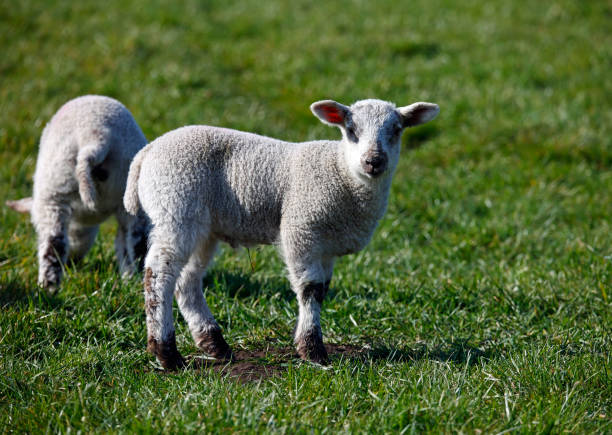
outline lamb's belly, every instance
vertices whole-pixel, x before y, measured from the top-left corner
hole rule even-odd
[[[213,232],[213,237],[219,240],[228,244],[234,248],[237,248],[241,246],[246,247],[250,247],[258,245],[269,245],[275,243],[275,239],[267,238],[255,238],[251,236],[247,237],[241,237],[240,235],[232,234],[231,235]]]
[[[359,252],[368,245],[373,233],[373,230],[366,230],[364,231],[356,231],[352,234],[336,235],[330,235],[322,236],[323,251],[324,251],[326,255],[338,257]]]
[[[250,213],[245,213],[244,210],[238,207],[226,207],[225,210],[213,210],[211,226],[211,232],[214,237],[235,247],[242,246],[251,246],[263,244],[275,244],[279,237],[279,219],[278,214],[273,210],[258,209]]]
[[[112,213],[111,211],[92,212],[83,208],[76,209],[74,207],[72,216],[75,221],[83,225],[88,226],[92,226],[97,225],[101,223],[107,219]]]
[[[344,240],[340,243],[336,240],[337,241],[332,240],[328,242],[325,250],[324,248],[325,253],[329,256],[338,257],[342,256],[356,253],[362,250],[368,244],[369,238],[367,241],[357,240]]]
[[[235,227],[233,228],[216,228],[212,233],[213,237],[230,245],[235,248],[242,246],[249,247],[257,245],[266,245],[275,244],[278,239],[278,231],[267,230],[259,228],[251,227],[244,231],[242,228]]]

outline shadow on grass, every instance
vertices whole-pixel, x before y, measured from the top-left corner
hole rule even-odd
[[[30,286],[26,285],[18,276],[13,277],[6,277],[0,281],[0,307],[7,306],[12,306],[32,300],[37,301],[39,305],[52,309],[59,307],[64,303],[61,295],[52,294],[34,285]],[[58,292],[62,292],[60,287]]]
[[[412,130],[409,130],[404,133],[402,140],[403,148],[407,149],[412,150],[419,148],[429,141],[429,140],[434,138],[440,134],[440,131],[433,125],[428,124]]]
[[[469,346],[464,340],[429,349],[424,343],[417,349],[404,349],[389,347],[383,347],[357,346],[349,344],[327,344],[326,347],[333,365],[343,360],[348,360],[358,364],[365,364],[371,362],[385,362],[395,364],[414,362],[422,360],[429,360],[474,365],[482,358],[487,358],[490,352]],[[203,371],[212,370],[224,376],[235,379],[241,382],[251,382],[281,375],[286,372],[290,364],[311,364],[306,362],[302,362],[293,348],[268,346],[264,349],[258,350],[240,350],[234,353],[235,359],[231,361],[209,359],[199,354],[187,356],[188,370]]]
[[[438,55],[441,51],[441,46],[435,43],[421,42],[416,42],[403,40],[403,41],[390,42],[390,50],[393,55],[408,58],[419,56],[429,59]]]
[[[11,305],[25,300],[29,297],[34,297],[37,291],[27,287],[24,283],[23,280],[16,276],[9,276],[0,280],[0,306]]]
[[[402,363],[423,360],[431,360],[473,365],[490,353],[469,345],[468,340],[460,340],[432,348],[423,343],[416,348],[400,348],[384,345],[373,345],[358,346],[350,344],[326,344],[326,348],[333,364],[343,360],[348,360],[361,364],[373,362]],[[279,375],[286,371],[290,364],[301,364],[301,360],[293,348],[276,346],[269,344],[264,348],[256,349],[245,349],[234,351],[235,360],[230,361],[209,359],[201,354],[187,355],[188,369],[199,371],[211,370],[242,382],[256,381]],[[284,299],[293,300],[295,296],[285,278],[275,278],[262,282],[245,273],[237,273],[225,270],[216,270],[204,277],[204,286],[213,291],[220,288],[225,290],[229,297],[242,299],[250,297],[256,298],[270,294],[269,287],[279,291]]]
[[[467,340],[461,340],[437,346],[430,349],[426,344],[422,343],[415,349],[401,349],[383,346],[373,348],[366,352],[361,353],[360,358],[364,361],[375,361],[382,360],[390,362],[400,362],[426,360],[433,360],[443,362],[449,362],[472,365],[477,363],[482,358],[489,358],[490,354],[489,350],[484,351],[468,344]]]

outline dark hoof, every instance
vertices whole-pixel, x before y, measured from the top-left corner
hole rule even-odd
[[[234,359],[233,353],[224,338],[220,329],[221,328],[214,328],[197,335],[196,342],[197,347],[208,355],[217,359],[226,360],[230,361]]]
[[[147,350],[156,357],[164,369],[172,371],[184,368],[186,364],[185,360],[177,350],[174,332],[167,341],[157,341],[154,337],[149,337],[148,341]]]
[[[313,332],[302,338],[297,340],[297,350],[298,354],[302,359],[325,366],[330,364],[330,362],[328,354],[319,335]]]
[[[52,281],[46,279],[38,283],[40,287],[41,288],[51,295],[52,295],[56,294],[59,289],[59,278],[58,280]]]

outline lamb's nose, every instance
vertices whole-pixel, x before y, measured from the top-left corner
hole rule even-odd
[[[362,157],[362,166],[365,172],[370,175],[375,177],[381,174],[386,170],[387,162],[387,156],[383,153],[368,153]]]
[[[367,157],[365,161],[366,164],[371,166],[374,169],[378,169],[385,164],[385,159],[380,156],[376,155],[375,156]]]

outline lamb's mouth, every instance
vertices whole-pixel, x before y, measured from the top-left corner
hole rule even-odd
[[[363,169],[366,175],[371,178],[377,178],[381,175],[386,171],[386,165],[376,167],[368,164],[364,164],[366,165],[363,165]]]

